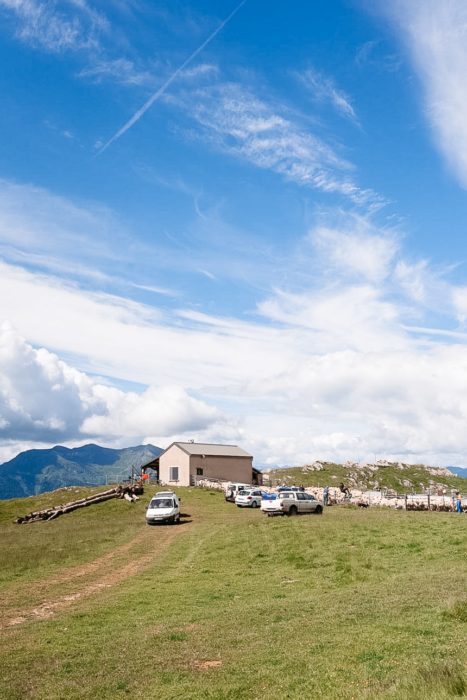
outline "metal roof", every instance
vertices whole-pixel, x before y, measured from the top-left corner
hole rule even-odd
[[[188,442],[175,442],[166,449],[166,452],[172,445],[176,445],[190,455],[203,456],[211,456],[244,457],[253,457],[251,455],[241,448],[235,445],[212,444]]]

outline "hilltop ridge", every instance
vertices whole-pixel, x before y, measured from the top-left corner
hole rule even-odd
[[[455,474],[445,467],[434,467],[422,464],[412,465],[404,463],[380,460],[374,463],[359,463],[350,461],[343,464],[321,461],[316,461],[310,464],[292,467],[263,470],[263,474],[271,479],[273,483],[295,483],[307,486],[335,486],[342,482],[351,488],[372,489],[390,489],[400,493],[408,493],[416,491],[431,489],[457,489],[463,491],[467,491],[467,478]]]

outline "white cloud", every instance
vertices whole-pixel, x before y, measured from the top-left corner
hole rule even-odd
[[[79,250],[81,255],[86,254],[90,260],[104,256],[115,259],[115,238],[122,240],[126,232],[109,209],[89,202],[77,204],[63,197],[55,195],[40,187],[15,183],[0,178],[0,243],[35,253],[45,253],[49,256]]]
[[[75,437],[79,434],[79,427],[89,410],[103,408],[92,394],[92,385],[85,375],[75,370],[59,360],[57,356],[44,349],[35,350],[9,327],[4,325],[1,330],[0,341],[0,433],[10,439],[50,441]]]
[[[35,343],[60,348],[60,353],[73,354],[81,365],[111,376],[148,383],[160,377],[179,388],[151,389],[139,394],[97,384],[81,373],[71,381],[88,399],[79,401],[71,424],[94,434],[96,439],[114,440],[139,433],[159,443],[164,432],[166,443],[177,437],[238,441],[254,452],[259,463],[298,463],[319,457],[332,459],[373,458],[374,453],[415,461],[422,459],[436,463],[460,461],[467,456],[467,439],[464,428],[467,417],[467,347],[420,341],[402,328],[401,308],[370,284],[318,290],[304,295],[277,292],[260,306],[268,321],[263,324],[181,311],[173,326],[164,315],[152,315],[143,307],[107,296],[86,293],[33,275],[3,267],[0,280],[12,291],[11,316]],[[56,413],[63,422],[64,412],[49,411],[27,435],[64,430],[63,425],[54,422]],[[47,316],[36,312],[43,307],[49,309]],[[186,392],[190,386],[202,400]],[[55,373],[58,360],[54,357],[52,368]],[[83,418],[83,405],[91,408]]]
[[[399,347],[406,342],[404,335],[399,331],[399,311],[396,305],[385,299],[380,291],[369,285],[355,285],[343,286],[339,285],[306,294],[293,294],[279,291],[272,297],[260,303],[259,310],[265,317],[295,327],[306,329],[313,333],[313,342],[318,349],[330,351],[339,347],[354,348],[363,351],[374,351],[384,348],[388,342],[394,347]]]
[[[426,0],[422,2],[398,1],[382,6],[382,11],[394,20],[407,43],[408,48],[423,85],[425,102],[425,113],[431,125],[437,146],[463,186],[467,186],[467,6],[464,0],[449,0],[442,2],[438,0]]]
[[[383,234],[365,218],[348,215],[345,223],[339,228],[320,226],[312,232],[312,240],[314,244],[326,257],[328,263],[335,267],[366,280],[374,282],[383,281],[388,275],[391,270],[393,261],[398,249],[398,243],[393,235]]]
[[[125,444],[146,438],[159,445],[177,438],[238,442],[254,453],[259,463],[298,463],[317,458],[340,459],[381,456],[452,464],[467,459],[467,447],[464,429],[467,412],[467,349],[456,325],[467,313],[466,289],[449,284],[449,270],[433,270],[427,261],[406,261],[400,237],[377,228],[370,220],[339,214],[321,222],[285,260],[279,253],[261,261],[264,286],[257,308],[244,308],[242,320],[183,307],[167,311],[165,289],[153,285],[159,296],[151,297],[152,306],[60,279],[58,264],[53,276],[10,264],[0,263],[0,318],[10,319],[27,343],[10,334],[4,343],[1,416],[4,453],[10,454],[14,440],[20,446],[85,439],[83,429],[97,441]],[[31,210],[22,191],[23,208],[18,205],[3,225],[4,237],[17,230],[22,247],[39,247],[48,230],[55,230],[58,247],[68,255],[77,239],[86,248],[86,222],[91,222],[90,232],[103,226],[96,209],[75,208],[64,200],[40,197],[31,189]],[[39,203],[55,205],[57,222],[41,217]],[[117,388],[124,380],[150,387],[139,392]],[[288,282],[271,291],[271,281],[277,282],[278,268]],[[240,264],[234,244],[228,266]],[[428,333],[426,326],[434,324],[434,307],[441,325]],[[114,384],[94,379],[93,375],[105,376]],[[111,213],[105,212],[104,221],[115,221]],[[417,318],[416,334],[408,327]],[[94,277],[94,285],[109,283]],[[13,201],[18,190],[8,190]]]
[[[85,78],[89,78],[98,83],[108,80],[125,85],[131,86],[152,85],[154,82],[154,78],[148,71],[137,68],[134,62],[126,58],[110,59],[106,59],[102,58],[93,62],[92,64],[84,68],[79,72],[78,77]]]
[[[300,81],[312,94],[317,101],[328,103],[339,113],[355,123],[358,123],[357,115],[348,95],[338,88],[330,77],[326,76],[312,68],[308,69],[296,75]]]
[[[465,324],[467,317],[467,286],[460,287],[456,287],[452,289],[452,299],[457,315],[458,319],[461,324]]]
[[[3,325],[0,331],[0,435],[8,440],[48,442],[79,440],[86,436],[98,436],[102,439],[116,438],[136,442],[153,433],[164,436],[180,431],[204,429],[221,418],[219,411],[191,395],[179,386],[151,386],[143,393],[127,392],[99,383],[72,367],[44,348],[35,349],[15,332],[9,325]]]
[[[84,433],[100,436],[146,436],[156,433],[161,437],[181,432],[202,430],[220,418],[220,412],[200,400],[192,397],[183,389],[177,386],[151,387],[142,393],[125,393],[103,386],[95,388],[95,393],[106,402],[108,409],[105,415],[93,415],[85,420],[82,427]]]
[[[426,299],[431,276],[428,266],[427,261],[422,260],[414,264],[402,260],[397,263],[394,275],[410,298],[417,302],[422,302]]]
[[[271,170],[300,185],[342,195],[356,203],[369,206],[381,206],[383,200],[376,193],[360,188],[347,173],[353,167],[322,139],[290,117],[283,106],[272,104],[255,96],[251,91],[237,83],[218,83],[166,98],[186,110],[203,128],[202,137],[211,142],[216,148],[249,162],[259,168]]]
[[[175,292],[162,285],[144,284],[146,279],[155,280],[154,268],[150,268],[150,278],[143,268],[142,259],[150,264],[155,260],[166,261],[162,252],[155,256],[146,249],[142,253],[142,248],[111,210],[91,202],[75,202],[53,194],[42,188],[30,185],[23,185],[0,179],[0,254],[5,260],[49,272],[67,279],[91,280],[95,284],[104,284],[122,287],[140,288],[173,297]],[[128,263],[130,253],[138,260],[138,285],[129,278]],[[112,274],[107,273],[112,264]]]
[[[70,50],[75,51],[94,49],[99,47],[98,33],[108,30],[108,22],[102,14],[89,7],[84,0],[70,0],[60,3],[53,0],[46,2],[41,2],[37,0],[0,0],[0,8],[10,12],[16,17],[17,23],[16,33],[18,37],[26,43],[53,53],[59,53]]]

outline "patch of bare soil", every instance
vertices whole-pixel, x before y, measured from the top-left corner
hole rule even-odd
[[[153,562],[171,543],[177,535],[186,529],[186,527],[167,527],[164,532],[165,536],[154,537],[154,532],[144,531],[131,541],[120,546],[91,562],[78,566],[71,567],[37,584],[30,583],[31,594],[37,601],[46,593],[47,597],[34,606],[28,608],[5,611],[0,622],[0,630],[13,627],[32,620],[42,620],[49,619],[58,613],[72,607],[79,601],[89,598],[134,576]],[[130,559],[121,566],[121,560],[132,551]],[[133,553],[136,548],[139,550],[143,547],[147,552],[137,555]],[[63,593],[61,587],[67,584],[67,593]],[[56,595],[51,594],[56,588]]]
[[[208,670],[221,667],[223,663],[219,658],[215,660],[195,660],[193,663],[193,667],[198,670]]]

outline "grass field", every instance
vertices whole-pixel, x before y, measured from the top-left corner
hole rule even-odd
[[[144,513],[149,494],[134,506],[115,500],[70,514],[51,522],[18,526],[11,522],[15,516],[60,500],[57,495],[0,503],[1,610],[0,695],[3,700],[85,698],[235,699],[240,698],[417,698],[437,699],[467,696],[467,679],[465,673],[467,612],[466,517],[448,513],[416,513],[331,507],[321,516],[270,519],[255,511],[244,511],[224,502],[220,493],[181,488],[182,510],[189,515],[180,526],[145,526]]]

